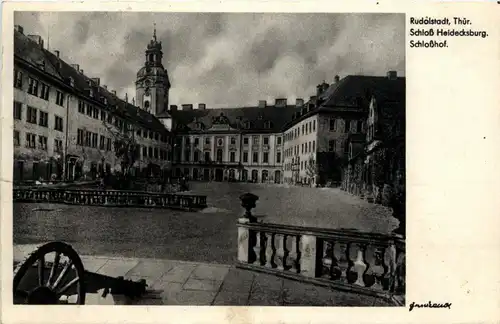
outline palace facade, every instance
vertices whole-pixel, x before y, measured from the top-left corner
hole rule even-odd
[[[37,35],[25,35],[22,26],[15,26],[14,35],[14,95],[13,108],[14,130],[14,180],[64,179],[95,178],[99,175],[122,170],[123,161],[115,152],[115,142],[125,139],[137,143],[138,153],[133,171],[151,175],[170,169],[171,154],[168,144],[171,140],[171,135],[159,118],[152,114],[143,106],[138,107],[116,96],[116,92],[102,85],[98,77],[93,78],[86,76],[78,64],[69,64],[62,60],[59,51],[50,51],[45,48],[43,39]],[[152,109],[156,109],[155,104],[162,105],[161,99],[152,96]],[[148,45],[146,66],[149,66],[150,50]],[[157,42],[153,52],[158,53]],[[156,62],[157,58],[153,55],[152,59]],[[153,111],[161,112],[161,108]]]
[[[255,106],[212,109],[201,103],[195,107],[191,104],[169,105],[170,81],[167,70],[163,65],[162,43],[156,39],[156,29],[145,50],[144,65],[138,69],[135,82],[136,94],[132,100],[118,98],[115,92],[102,85],[98,77],[87,77],[77,64],[68,64],[61,59],[59,51],[47,51],[40,36],[24,34],[22,27],[15,26],[14,117],[14,179],[60,178],[75,179],[85,176],[95,178],[97,174],[117,172],[122,169],[123,159],[116,154],[115,143],[121,138],[132,139],[137,146],[138,155],[132,172],[148,176],[186,177],[195,180],[261,182],[313,185],[341,185],[353,193],[362,185],[353,185],[360,173],[355,173],[354,152],[367,151],[367,133],[375,122],[374,112],[387,109],[404,109],[405,80],[391,71],[385,76],[350,75],[343,78],[336,76],[331,84],[323,82],[317,86],[317,91],[307,101],[299,98],[292,104],[285,98],[278,98],[271,105],[264,100],[257,101]]]

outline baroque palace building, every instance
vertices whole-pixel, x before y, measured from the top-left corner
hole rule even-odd
[[[64,179],[92,178],[108,173],[120,171],[122,166],[121,159],[116,156],[114,146],[115,141],[126,138],[132,140],[139,152],[133,170],[146,175],[154,175],[170,169],[171,156],[168,144],[172,136],[160,119],[149,111],[162,112],[154,104],[162,105],[162,98],[151,96],[151,109],[143,106],[138,107],[116,96],[116,92],[101,84],[100,79],[87,77],[77,64],[68,64],[60,58],[60,52],[47,50],[41,37],[37,35],[25,35],[22,26],[15,26],[14,35],[14,98],[13,107],[14,129],[14,180]],[[155,77],[165,80],[164,76],[159,75],[160,68],[155,65],[159,57],[153,56],[151,62],[149,54],[151,50],[148,45],[146,66],[154,68]]]
[[[163,64],[162,44],[156,38],[156,29],[146,47],[144,65],[138,71],[135,82],[137,94],[131,103],[119,98],[96,78],[88,78],[78,65],[64,63],[57,51],[51,52],[45,49],[40,36],[26,36],[20,26],[16,26],[15,35],[14,108],[14,179],[46,179],[54,174],[74,180],[86,174],[92,177],[101,173],[119,171],[121,160],[114,154],[113,143],[117,136],[132,137],[138,145],[139,157],[134,166],[136,174],[187,178],[206,181],[246,181],[313,185],[342,184],[345,188],[355,192],[353,181],[359,174],[355,173],[353,151],[366,148],[366,133],[374,122],[373,111],[374,102],[380,102],[380,110],[391,102],[398,102],[404,93],[404,80],[391,71],[385,76],[350,75],[343,78],[336,76],[331,85],[324,82],[318,85],[316,93],[306,101],[299,98],[291,105],[286,98],[276,99],[273,105],[261,99],[256,106],[211,109],[201,102],[196,108],[191,104],[169,105],[170,80]],[[392,104],[391,107],[405,107]]]

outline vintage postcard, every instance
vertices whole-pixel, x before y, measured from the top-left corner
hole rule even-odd
[[[499,195],[500,119],[498,92],[500,85],[499,3],[353,3],[341,6],[325,2],[202,2],[196,3],[5,3],[3,7],[2,108],[2,323],[116,322],[145,323],[321,323],[341,321],[393,323],[420,322],[494,322],[500,320],[498,213],[492,207]]]

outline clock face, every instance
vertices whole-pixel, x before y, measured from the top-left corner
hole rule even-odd
[[[148,87],[151,85],[151,82],[148,78],[145,82],[145,86]]]

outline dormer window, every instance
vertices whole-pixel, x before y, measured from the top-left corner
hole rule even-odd
[[[267,129],[268,129],[272,128],[272,124],[273,125],[271,121],[266,121],[264,124],[264,128]]]
[[[252,123],[250,121],[246,121],[244,124],[244,128],[247,129],[253,128],[252,127]]]

